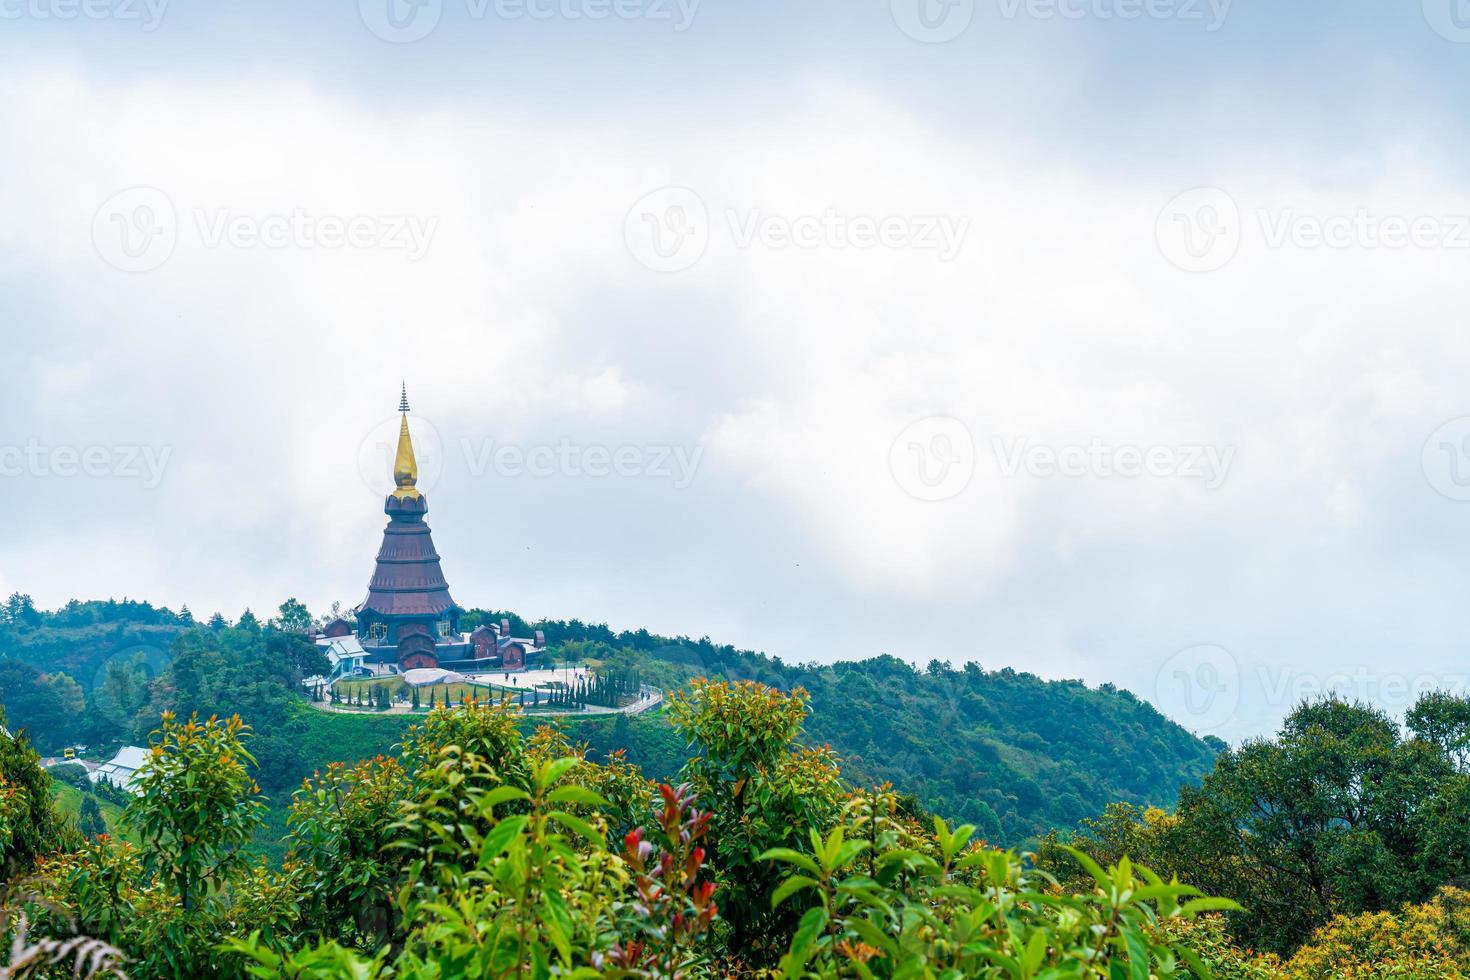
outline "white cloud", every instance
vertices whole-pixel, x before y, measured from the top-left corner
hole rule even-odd
[[[486,101],[425,115],[347,100],[299,84],[117,85],[81,72],[13,62],[0,122],[11,149],[0,162],[0,254],[27,277],[4,331],[28,408],[7,427],[10,437],[171,445],[175,460],[163,486],[12,484],[45,528],[2,544],[7,582],[53,604],[79,594],[126,593],[233,613],[295,593],[317,604],[357,600],[382,518],[357,473],[358,443],[391,410],[400,377],[451,453],[434,514],[459,601],[703,634],[804,658],[908,652],[1132,683],[1146,696],[1152,670],[1177,648],[1218,641],[1247,659],[1295,656],[1307,668],[1344,652],[1284,647],[1328,618],[1347,635],[1412,555],[1392,548],[1367,561],[1364,543],[1392,536],[1398,513],[1440,503],[1417,471],[1422,440],[1444,419],[1466,413],[1463,252],[1266,249],[1254,209],[1466,212],[1460,180],[1386,151],[1382,177],[1317,186],[1309,175],[1274,179],[1225,159],[1200,181],[1231,189],[1247,220],[1238,258],[1219,272],[1191,276],[1168,265],[1153,239],[1158,209],[1186,186],[1106,174],[1027,142],[1025,130],[962,132],[927,123],[870,90],[826,81],[796,89],[781,110],[664,128],[656,117],[611,118],[594,130],[547,126]],[[703,446],[701,480],[678,494],[652,482],[476,482],[451,458],[459,439]],[[1038,445],[1234,446],[1234,464],[1219,490],[1181,479],[1002,477],[994,439]],[[206,248],[195,214],[420,217],[438,222],[420,262],[396,250]],[[776,217],[965,218],[969,231],[951,262],[925,249],[739,247],[731,221]],[[658,275],[637,265],[622,239],[627,208],[655,186],[648,176],[697,191],[712,219],[707,253],[688,271]],[[93,211],[113,193],[136,184],[164,189],[179,213],[179,247],[161,269],[128,275],[105,266],[91,240]],[[934,503],[907,496],[889,471],[889,447],[905,425],[934,414],[965,422],[978,450],[974,480],[958,498]],[[1444,644],[1421,650],[1424,664],[1444,663]],[[1276,708],[1256,704],[1242,731]]]

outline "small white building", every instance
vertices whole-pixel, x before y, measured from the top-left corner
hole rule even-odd
[[[135,785],[138,772],[146,765],[150,754],[148,749],[134,746],[125,746],[113,758],[88,774],[88,779],[95,784],[104,781],[130,792],[137,792]]]
[[[355,634],[342,637],[317,639],[317,645],[330,664],[330,670],[327,676],[314,675],[303,679],[303,686],[310,689],[320,686],[329,686],[338,680],[357,676],[366,670],[365,666],[366,652]]]

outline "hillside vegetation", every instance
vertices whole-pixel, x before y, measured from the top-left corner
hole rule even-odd
[[[1126,691],[1068,681],[1049,681],[1007,668],[988,672],[971,663],[958,670],[937,661],[920,671],[891,655],[833,665],[788,665],[778,659],[701,639],[659,637],[642,630],[621,632],[575,620],[528,622],[504,611],[470,611],[464,625],[509,618],[515,631],[544,629],[552,656],[637,671],[669,690],[684,688],[696,677],[757,681],[781,690],[806,689],[812,710],[801,739],[805,745],[831,744],[855,779],[875,784],[887,782],[928,809],[974,823],[986,840],[1014,845],[1099,813],[1107,801],[1163,805],[1208,772],[1221,745],[1199,740]],[[247,611],[233,627],[216,615],[208,624],[139,602],[73,603],[55,612],[36,611],[23,596],[12,598],[0,620],[0,700],[15,723],[29,727],[44,751],[73,743],[140,742],[162,711],[238,714],[257,732],[253,749],[267,793],[280,797],[327,762],[364,759],[389,750],[403,726],[314,717],[294,690],[301,675],[322,669],[315,650],[284,625],[309,623],[298,603],[287,603],[274,624],[264,624]],[[595,759],[621,748],[654,779],[673,779],[688,747],[658,715],[648,718],[572,722],[574,738],[587,741]]]
[[[1009,979],[1441,980],[1466,976],[1470,965],[1470,897],[1452,884],[1467,872],[1463,827],[1470,701],[1435,695],[1415,706],[1408,739],[1368,708],[1331,701],[1302,705],[1279,736],[1227,754],[1174,815],[1116,804],[1067,846],[1050,836],[1037,856],[988,849],[971,827],[921,815],[889,790],[852,784],[831,751],[798,745],[808,697],[749,682],[698,682],[668,705],[671,725],[691,747],[675,785],[651,783],[618,755],[595,763],[549,726],[526,736],[516,707],[466,704],[421,715],[392,753],[352,766],[335,764],[300,786],[283,820],[271,821],[250,761],[251,733],[237,718],[183,721],[163,715],[139,789],[116,819],[127,836],[82,833],[49,802],[56,790],[24,738],[0,732],[0,860],[11,883],[0,891],[0,976],[99,975],[341,978],[709,978],[967,977]],[[284,854],[262,864],[247,847],[266,828],[279,835]],[[1132,858],[1141,855],[1178,876],[1168,881]],[[1268,953],[1244,945],[1250,937],[1271,937]],[[1226,895],[1207,894],[1217,872]]]
[[[525,739],[514,707],[465,705],[435,710],[408,732],[396,753],[351,767],[335,765],[297,790],[285,828],[288,857],[279,867],[255,862],[244,847],[265,819],[248,752],[252,733],[237,718],[181,721],[166,713],[150,739],[153,754],[122,820],[140,843],[56,827],[30,828],[9,787],[46,784],[33,753],[9,735],[0,739],[0,844],[13,871],[32,872],[19,899],[0,895],[1,970],[21,977],[45,957],[80,976],[126,971],[133,977],[492,978],[655,978],[899,976],[1112,978],[1118,976],[1208,976],[1200,957],[1162,925],[1185,926],[1212,909],[1232,907],[1128,864],[1097,871],[1088,893],[1041,895],[1046,882],[1013,854],[983,847],[971,828],[918,817],[884,789],[848,790],[833,754],[794,743],[806,716],[807,697],[751,683],[700,682],[669,704],[671,722],[696,749],[681,768],[679,785],[652,784],[618,758],[594,764],[550,728]]]
[[[0,977],[125,968],[135,978],[191,976],[352,978],[757,977],[1234,978],[1238,980],[1426,980],[1470,976],[1470,844],[1470,698],[1431,692],[1398,723],[1370,706],[1328,699],[1298,705],[1277,736],[1230,748],[1195,741],[1125,692],[938,663],[918,671],[889,656],[834,666],[794,665],[701,642],[550,623],[554,654],[615,671],[632,668],[676,691],[656,717],[602,716],[539,726],[510,705],[460,705],[417,715],[319,712],[295,691],[301,674],[320,667],[298,604],[286,603],[278,620],[153,625],[175,631],[164,661],[111,657],[91,688],[15,656],[0,662],[11,731],[0,736],[0,957]],[[90,783],[76,765],[43,770],[26,734],[59,743],[73,730],[108,732],[152,746],[137,797]],[[7,628],[81,666],[97,655],[63,649],[55,631],[98,629],[99,622],[54,626],[9,604]],[[1191,752],[1214,759],[1197,782],[1186,778]],[[1028,854],[994,849],[994,840],[1023,841]],[[1070,811],[1090,813],[1072,830]]]

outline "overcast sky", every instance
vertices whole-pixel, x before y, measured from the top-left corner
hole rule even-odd
[[[438,550],[459,603],[716,639],[801,661],[897,654],[1128,686],[1191,728],[1235,740],[1271,730],[1296,698],[1332,687],[1402,712],[1416,686],[1470,688],[1470,333],[1470,206],[1463,113],[1470,82],[1470,4],[1450,0],[912,0],[369,0],[307,4],[284,0],[0,0],[0,343],[0,493],[9,517],[0,548],[0,591],[29,591],[40,605],[123,595],[232,617],[297,595],[315,611],[362,600],[380,537],[400,381],[407,380]]]

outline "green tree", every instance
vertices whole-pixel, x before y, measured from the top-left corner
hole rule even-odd
[[[165,712],[162,727],[150,737],[150,759],[139,774],[136,799],[124,812],[124,821],[144,843],[144,871],[152,871],[170,883],[185,913],[218,895],[225,881],[249,862],[243,849],[261,822],[264,803],[259,799],[260,789],[246,767],[254,762],[244,744],[250,733],[237,715],[222,722],[212,717],[201,723],[196,716],[181,724]]]
[[[1301,705],[1289,715],[1277,739],[1252,741],[1222,756],[1200,786],[1183,789],[1176,816],[1143,833],[1151,850],[1194,885],[1235,899],[1248,910],[1230,915],[1232,933],[1251,946],[1288,954],[1333,916],[1385,909],[1428,898],[1442,884],[1470,871],[1470,850],[1463,840],[1463,814],[1470,801],[1467,777],[1455,769],[1444,743],[1402,738],[1397,725],[1378,709],[1330,698]]]
[[[55,850],[73,848],[80,843],[79,835],[70,829],[51,801],[52,778],[40,765],[39,757],[23,734],[12,734],[5,727],[5,713],[0,709],[0,880],[30,870],[39,857]]]
[[[400,836],[394,828],[400,806],[409,793],[408,774],[397,759],[380,757],[349,767],[337,762],[305,782],[294,796],[288,820],[291,861],[303,869],[308,900],[303,908],[306,927],[317,934],[371,951],[391,939],[398,920],[393,890],[401,881],[402,870],[391,849]]]
[[[44,682],[57,696],[63,711],[70,715],[80,716],[86,709],[84,690],[74,679],[65,673],[59,671],[45,676]]]
[[[80,807],[77,828],[80,833],[90,838],[105,834],[107,830],[99,805],[95,796],[89,793],[83,796]]]
[[[226,935],[255,932],[268,945],[295,936],[302,898],[295,869],[274,873],[247,857],[243,848],[260,824],[259,789],[246,771],[251,760],[242,743],[248,733],[238,719],[179,722],[167,715],[151,739],[150,757],[139,774],[140,793],[129,801],[122,820],[141,844],[104,835],[83,841],[47,859],[41,871],[37,926],[54,939],[82,932],[128,952],[128,975],[141,978],[239,976],[218,950]]]
[[[31,596],[17,593],[11,595],[0,610],[0,623],[12,626],[36,627],[40,625],[42,617],[35,607]]]
[[[702,806],[714,814],[709,834],[723,898],[721,915],[731,930],[729,942],[756,962],[773,961],[796,926],[800,910],[771,904],[778,883],[764,854],[772,848],[808,849],[810,830],[824,835],[837,816],[842,785],[834,758],[828,749],[797,749],[794,744],[806,715],[808,694],[800,688],[787,694],[754,682],[695,682],[687,696],[671,698],[668,709],[672,723],[699,753],[686,764],[682,776],[692,787]]]
[[[1463,772],[1470,768],[1470,698],[1445,692],[1428,692],[1406,714],[1406,725],[1415,736],[1435,745]]]
[[[289,598],[280,605],[278,616],[271,625],[278,630],[289,633],[306,634],[313,625],[313,619],[306,606],[294,598]]]
[[[56,751],[66,744],[78,717],[70,712],[60,693],[37,668],[20,660],[0,658],[0,703],[10,724],[26,732],[31,740],[44,751]]]

